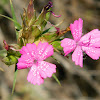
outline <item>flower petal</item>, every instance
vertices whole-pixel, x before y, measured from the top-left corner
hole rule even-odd
[[[61,41],[61,45],[63,48],[63,50],[65,54],[65,56],[74,50],[76,46],[76,42],[75,41],[71,39],[66,38]]]
[[[33,65],[30,70],[27,77],[28,82],[32,82],[30,83],[36,85],[34,84],[38,84],[39,85],[43,83],[44,81],[45,80],[41,77],[39,72],[37,68],[39,66]]]
[[[40,42],[37,47],[37,59],[40,60],[44,60],[50,56],[53,55],[53,48],[51,44],[50,46],[47,42],[43,43]]]
[[[19,69],[23,69],[31,67],[33,63],[33,58],[29,55],[25,54],[23,55],[18,59],[17,68]]]
[[[95,47],[100,47],[100,31],[97,29],[95,29],[86,34],[91,34],[91,37],[90,46]]]
[[[32,66],[32,64],[28,64],[20,62],[18,63],[17,64],[18,71],[20,69],[24,69],[28,68]]]
[[[56,72],[56,65],[49,63],[45,61],[39,61],[38,64],[39,74],[40,72],[41,77],[45,78],[50,77],[52,77],[52,74]]]
[[[31,58],[35,58],[36,52],[37,47],[35,43],[31,44],[31,43],[27,44],[26,43],[27,50],[28,48],[29,54],[33,57]]]
[[[25,54],[29,53],[28,48],[27,50],[26,46],[23,46],[20,51],[21,54]]]
[[[95,60],[99,59],[100,55],[100,48],[90,47],[88,47],[82,46],[82,50],[89,56],[93,59]]]
[[[82,36],[79,42],[84,44],[88,44],[86,43],[90,44],[87,46],[96,47],[100,47],[100,31],[97,29],[95,29],[93,30],[86,34],[87,35]]]
[[[89,46],[92,47],[99,47],[100,49],[100,37],[93,39],[91,39],[90,44]]]
[[[27,43],[25,47],[24,45],[20,51],[21,54],[29,54],[33,57],[35,58],[36,45],[37,44],[32,43],[34,44],[29,43],[28,44]]]
[[[80,17],[79,20],[75,20],[73,24],[70,24],[70,26],[71,32],[75,41],[79,41],[82,35],[82,33],[83,21]]]
[[[72,55],[72,59],[75,63],[75,64],[80,66],[83,67],[83,54],[80,46],[77,46],[75,50]]]
[[[95,29],[87,33],[87,35],[91,35],[91,39],[97,38],[100,37],[100,31],[97,29]]]

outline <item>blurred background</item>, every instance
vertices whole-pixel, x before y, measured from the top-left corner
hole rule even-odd
[[[81,68],[73,63],[71,59],[71,55],[67,55],[70,57],[68,58],[64,57],[56,53],[54,55],[60,63],[60,64],[55,61],[51,58],[48,58],[47,61],[50,62],[55,63],[57,66],[57,71],[56,75],[60,81],[62,86],[59,86],[57,82],[52,78],[49,78],[45,79],[44,84],[39,86],[35,86],[27,82],[27,75],[29,70],[26,69],[18,71],[17,80],[14,93],[11,97],[12,86],[13,88],[14,70],[14,65],[8,67],[3,63],[0,60],[0,65],[4,70],[5,71],[0,71],[0,100],[100,100],[100,59],[95,61],[93,60],[85,54],[84,57],[84,66],[85,67]],[[52,14],[50,20],[51,23],[56,24],[60,23],[62,20],[63,22],[59,27],[60,29],[64,29],[66,28],[78,18],[82,18],[83,20],[83,34],[85,34],[90,31],[97,28],[100,30],[100,0],[51,0],[53,3],[53,9],[52,7],[53,12],[58,15],[63,15],[59,18],[55,18]],[[0,18],[0,49],[4,49],[3,46],[3,40],[5,40],[10,44],[16,43],[16,39],[14,25],[11,21],[5,18],[1,17]],[[12,0],[18,22],[21,24],[21,16],[20,16],[23,12],[23,8],[27,8],[29,1],[30,0]],[[0,0],[0,13],[9,17],[12,17],[9,1],[10,0]],[[34,0],[34,5],[36,12],[37,10],[37,15],[41,12],[42,8],[47,4],[49,0]],[[65,35],[65,37],[69,37],[72,38],[70,32]]]

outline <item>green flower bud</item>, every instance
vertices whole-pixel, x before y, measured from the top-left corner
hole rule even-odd
[[[6,57],[1,60],[5,63],[5,64],[10,66],[10,65],[18,63],[17,62],[17,58],[11,55],[11,56]]]

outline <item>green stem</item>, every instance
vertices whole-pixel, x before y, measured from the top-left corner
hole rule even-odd
[[[15,66],[14,79],[13,84],[12,95],[13,95],[15,87],[17,74],[18,70],[17,69],[17,63]]]

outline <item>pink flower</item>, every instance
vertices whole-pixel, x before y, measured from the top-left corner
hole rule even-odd
[[[100,31],[97,29],[95,29],[86,34],[87,35],[82,36],[82,31],[83,21],[80,17],[79,20],[75,20],[73,24],[70,24],[70,27],[72,35],[74,39],[75,40],[67,38],[66,38],[61,41],[61,45],[63,48],[65,55],[65,56],[74,50],[73,54],[72,55],[72,59],[75,63],[77,65],[81,65],[79,66],[83,67],[83,55],[82,50],[89,56],[93,59],[95,60],[99,59],[100,55]]]
[[[33,84],[35,85],[36,84],[40,85],[41,84],[44,82],[44,78],[51,77],[54,72],[55,74],[56,70],[56,65],[49,63],[45,61],[42,60],[44,60],[50,56],[53,55],[53,48],[51,44],[50,46],[47,42],[43,43],[40,42],[37,47],[36,44],[33,43],[33,44],[30,43],[25,46],[24,45],[20,51],[21,55],[22,54],[20,58],[18,59],[17,68],[20,69],[30,68],[30,70],[28,74],[27,80]]]

